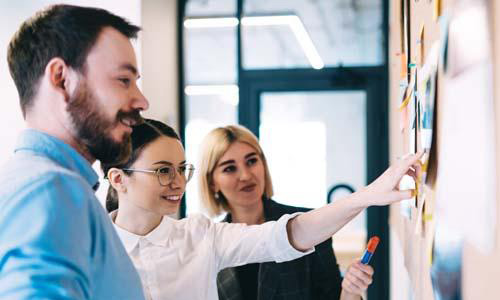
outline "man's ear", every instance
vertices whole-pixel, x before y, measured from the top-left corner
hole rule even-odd
[[[112,168],[108,171],[107,176],[108,180],[111,185],[116,191],[125,192],[127,191],[125,182],[126,180],[124,172],[121,170],[116,168]]]
[[[57,92],[61,94],[66,102],[70,101],[69,100],[70,91],[69,90],[76,78],[74,79],[71,77],[75,77],[75,73],[64,61],[64,60],[58,57],[55,57],[50,60],[45,69],[45,74],[48,79],[50,86]]]

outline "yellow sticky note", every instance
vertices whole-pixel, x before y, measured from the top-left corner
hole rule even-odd
[[[425,47],[424,49],[425,41],[424,31],[425,29],[424,24],[422,24],[420,28],[419,38],[418,42],[419,46],[419,65],[423,65],[424,59],[424,55]]]
[[[439,0],[434,0],[434,21],[438,21],[437,20],[441,15],[441,1]]]
[[[408,104],[411,98],[412,92],[409,92],[407,95],[407,96],[404,101],[403,101],[399,107],[400,110],[403,110]]]
[[[428,158],[422,165],[422,172],[427,172],[429,162]]]

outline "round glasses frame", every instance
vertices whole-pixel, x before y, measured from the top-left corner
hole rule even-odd
[[[167,186],[174,181],[175,177],[178,175],[185,179],[186,183],[189,182],[193,175],[195,169],[192,164],[184,164],[177,167],[167,165],[154,170],[142,169],[132,169],[134,168],[121,169],[124,171],[133,172],[137,172],[154,174],[157,176],[159,184],[162,186]]]

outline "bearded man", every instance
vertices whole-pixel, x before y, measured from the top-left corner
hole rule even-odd
[[[101,9],[66,5],[56,5],[47,8],[23,23],[10,42],[7,57],[11,75],[18,90],[21,108],[28,128],[21,134],[13,156],[0,171],[0,299],[143,299],[140,280],[106,213],[94,194],[98,184],[98,177],[90,165],[96,160],[109,163],[127,159],[131,149],[130,138],[132,127],[142,121],[140,111],[147,109],[148,103],[136,84],[139,77],[136,58],[130,39],[135,38],[140,28],[119,17]]]

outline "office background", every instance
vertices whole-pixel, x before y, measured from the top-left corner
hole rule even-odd
[[[389,163],[405,152],[399,129],[400,120],[398,86],[399,75],[400,13],[404,5],[410,5],[409,22],[414,38],[419,34],[421,17],[429,25],[426,38],[430,41],[438,38],[438,22],[432,19],[434,5],[439,2],[443,11],[461,1],[415,0],[272,0],[134,0],[14,1],[0,0],[0,87],[4,104],[0,112],[1,164],[10,156],[17,135],[24,127],[17,99],[17,93],[9,74],[5,57],[8,42],[20,23],[36,11],[50,4],[59,3],[102,7],[127,18],[144,29],[134,44],[142,76],[140,84],[151,105],[145,115],[167,122],[180,132],[184,140],[188,160],[197,164],[198,146],[204,134],[214,127],[230,123],[239,123],[248,127],[260,138],[269,162],[278,201],[292,205],[319,207],[367,184],[383,171]],[[374,234],[381,236],[382,241],[373,260],[375,280],[368,294],[368,299],[415,299],[415,285],[405,264],[406,252],[401,243],[401,229],[397,219],[389,219],[389,208],[370,208],[334,237],[334,245],[339,261],[344,268],[353,258],[361,256],[367,238]],[[486,255],[466,246],[464,251],[470,254],[464,261],[464,299],[485,299],[496,296],[494,276],[484,276],[485,271],[498,273],[499,258],[496,251]],[[203,211],[198,203],[196,186],[193,182],[188,187],[180,217]],[[500,15],[500,4],[488,0],[491,15]],[[499,27],[498,22],[493,17],[490,26],[494,37]],[[107,188],[104,181],[98,194],[102,200]],[[391,207],[391,216],[399,214],[399,207]],[[499,39],[492,39],[494,48]],[[495,250],[500,239],[495,239]],[[495,76],[495,86],[500,87]],[[496,153],[498,169],[500,161]]]

